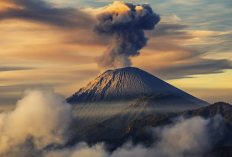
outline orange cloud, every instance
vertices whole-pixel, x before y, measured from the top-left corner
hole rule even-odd
[[[107,5],[109,6],[103,11],[111,14],[123,14],[131,10],[126,4],[125,6],[125,3],[120,1],[116,1],[112,4]]]
[[[23,9],[24,7],[17,5],[13,3],[9,3],[8,1],[0,1],[0,11],[5,11],[10,8],[13,9]]]
[[[98,69],[96,64],[89,64],[85,65],[81,65],[77,66],[73,65],[58,65],[49,67],[33,69],[34,70],[29,70],[7,71],[1,72],[0,79],[0,106],[3,105],[13,104],[21,95],[22,91],[28,88],[30,88],[36,85],[40,85],[53,86],[56,90],[64,95],[69,96],[75,92],[80,88],[84,86],[90,81],[96,77],[100,72]]]
[[[16,20],[10,20],[8,21],[0,22],[0,31],[1,37],[0,42],[2,43],[1,48],[0,54],[6,57],[21,58],[21,59],[36,60],[56,62],[70,62],[79,64],[82,63],[89,63],[94,62],[94,57],[95,57],[101,54],[105,47],[101,47],[104,45],[104,40],[101,44],[101,40],[98,38],[91,37],[92,33],[87,34],[86,32],[78,31],[71,31],[63,30],[44,25],[28,22]],[[90,47],[90,43],[92,46]]]
[[[185,91],[195,96],[212,104],[216,102],[222,101],[225,102],[232,104],[232,97],[231,99],[232,88],[181,88]]]

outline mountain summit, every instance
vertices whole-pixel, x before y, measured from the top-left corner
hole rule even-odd
[[[94,80],[92,81],[86,86],[82,88],[72,96],[67,99],[68,103],[75,104],[86,102],[119,101],[130,101],[143,96],[152,95],[159,93],[164,94],[171,94],[182,97],[200,106],[208,105],[208,103],[196,98],[185,92],[173,86],[154,76],[140,69],[132,67],[123,68],[114,70],[109,70],[103,73]]]

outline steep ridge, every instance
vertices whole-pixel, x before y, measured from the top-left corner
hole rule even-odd
[[[130,136],[135,136],[133,140],[138,141],[142,140],[146,133],[146,128],[149,127],[155,127],[164,125],[172,123],[173,119],[177,117],[183,116],[184,117],[189,118],[197,116],[200,116],[206,119],[217,115],[221,115],[225,120],[225,124],[223,124],[224,130],[224,135],[225,137],[223,143],[227,145],[231,145],[232,133],[232,114],[231,116],[232,111],[232,107],[229,103],[219,102],[214,104],[194,110],[189,110],[177,113],[153,114],[155,115],[148,116],[143,118],[139,120],[136,120],[132,122],[127,126],[126,131],[123,138]]]
[[[119,128],[123,127],[127,125],[134,120],[143,118],[144,117],[151,115],[155,113],[162,113],[167,111],[170,112],[170,111],[177,112],[182,111],[187,108],[190,109],[196,108],[196,104],[188,100],[181,97],[176,96],[172,94],[157,94],[153,95],[150,95],[141,97],[136,99],[123,108],[119,113],[102,122],[101,124],[108,127],[109,128]],[[186,108],[186,104],[188,104],[187,106]]]

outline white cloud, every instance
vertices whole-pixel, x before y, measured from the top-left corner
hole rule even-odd
[[[44,152],[45,157],[107,157],[192,157],[196,156],[200,157],[204,152],[209,150],[212,148],[214,141],[212,141],[213,137],[218,136],[219,138],[222,137],[221,131],[221,127],[223,120],[221,116],[216,116],[211,119],[204,119],[200,117],[196,117],[189,119],[180,118],[173,124],[162,127],[154,128],[153,130],[155,134],[160,136],[160,140],[151,147],[147,148],[142,145],[133,146],[131,143],[127,143],[120,148],[111,153],[105,151],[103,144],[96,144],[95,146],[91,147],[84,143],[78,144],[72,148],[68,148],[61,150],[56,150],[48,151]],[[214,138],[215,141],[219,140]]]
[[[72,119],[71,106],[66,103],[64,97],[59,94],[55,93],[51,89],[46,91],[38,90],[27,90],[24,95],[24,98],[18,101],[16,109],[14,111],[2,113],[0,115],[0,141],[1,145],[0,150],[0,155],[13,156],[24,156],[23,154],[28,152],[29,147],[33,146],[38,150],[42,149],[47,146],[54,143],[59,144],[63,144],[66,140],[66,136],[64,135]],[[22,148],[26,151],[24,152],[20,149]],[[33,144],[27,144],[28,142]]]

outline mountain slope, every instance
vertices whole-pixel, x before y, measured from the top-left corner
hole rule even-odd
[[[114,129],[114,132],[117,132],[117,130],[120,130],[121,134],[116,136],[107,136],[109,141],[118,141],[119,139],[123,141],[130,136],[134,141],[139,142],[148,140],[150,137],[146,135],[147,133],[146,131],[147,127],[156,127],[169,124],[177,117],[183,116],[187,118],[196,117],[194,116],[199,116],[203,117],[207,119],[208,118],[213,117],[219,114],[224,118],[226,122],[224,125],[225,133],[230,136],[228,139],[232,139],[232,106],[229,104],[221,102],[194,110],[189,110],[181,112],[159,113],[154,114],[140,119],[137,119],[133,121],[125,127],[123,128],[118,129]],[[98,134],[98,136],[93,136],[92,133],[95,132],[95,127],[93,126],[85,130],[87,134],[86,133],[86,137],[91,137],[89,136],[93,137],[88,139],[90,142],[93,138],[95,142],[96,141],[102,141],[106,135],[109,135],[112,130],[111,128],[109,133],[107,130],[107,126],[101,127],[103,128],[98,128],[99,131],[104,132],[104,134]],[[99,124],[98,126],[103,126],[103,124]],[[125,130],[123,132],[123,134],[121,130]],[[148,137],[149,138],[144,138],[144,137]]]
[[[127,125],[134,120],[143,118],[143,117],[151,115],[155,113],[162,113],[166,111],[171,111],[176,112],[184,110],[182,109],[187,109],[187,107],[189,107],[188,109],[191,109],[196,108],[196,104],[188,100],[181,97],[176,96],[172,94],[156,94],[154,95],[150,95],[141,97],[136,99],[123,108],[119,113],[102,122],[101,124],[110,128],[119,128],[123,127]],[[188,105],[186,108],[186,104],[188,104]]]
[[[146,128],[149,127],[155,127],[172,123],[172,120],[177,117],[182,116],[189,118],[197,116],[200,116],[206,118],[206,119],[220,114],[225,120],[226,122],[224,125],[225,136],[228,136],[228,139],[232,139],[232,114],[231,116],[232,110],[232,106],[229,104],[223,102],[219,102],[214,104],[194,110],[189,110],[182,112],[176,113],[172,113],[156,114],[142,118],[143,119],[133,121],[127,126],[126,133],[123,135],[124,137],[129,136],[134,136],[135,141],[138,141],[142,139],[145,133]],[[225,142],[229,142],[231,141],[227,141]]]

